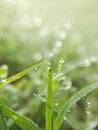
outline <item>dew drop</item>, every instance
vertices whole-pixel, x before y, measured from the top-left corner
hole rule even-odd
[[[66,117],[64,117],[64,120],[66,120]]]
[[[7,81],[4,79],[1,81],[4,83]]]
[[[51,63],[48,63],[48,70],[51,70]]]
[[[72,26],[71,23],[68,22],[64,24],[66,25],[64,26],[66,30],[70,30]]]
[[[87,105],[86,110],[86,114],[90,114],[91,112],[90,113],[91,101],[90,103],[89,99],[87,99]]]
[[[36,54],[35,52],[34,59],[37,61],[43,60],[41,59],[43,58],[41,53],[40,52],[37,52]]]
[[[86,110],[86,114],[90,114],[90,111],[88,110]]]
[[[62,31],[60,31],[59,34],[59,38],[62,40],[64,40],[67,36],[66,32]]]
[[[92,103],[89,101],[86,103],[89,105]]]
[[[14,115],[10,116],[15,120],[19,119],[18,118],[18,117]]]
[[[48,56],[51,57],[55,56],[54,55],[53,52],[49,52]]]
[[[46,102],[46,99],[44,95],[42,94],[38,95],[34,93],[32,94],[36,97],[41,101],[44,102]]]
[[[38,95],[39,99],[43,102],[46,102],[46,97],[45,99],[44,95]]]
[[[97,57],[93,56],[91,56],[90,59],[91,62],[96,62],[97,61]]]
[[[56,43],[56,47],[60,48],[61,46],[62,48],[62,41],[57,41]]]
[[[72,82],[71,81],[67,79],[64,84],[65,86],[65,90],[67,90],[71,88],[72,84]]]
[[[59,106],[57,105],[59,104],[57,100],[55,100],[55,106]]]
[[[70,109],[66,112],[70,113],[71,110]]]
[[[35,71],[36,70],[39,68],[35,67]]]
[[[65,80],[66,79],[64,75],[63,77],[62,75],[61,80]]]
[[[9,69],[8,68],[8,66],[6,65],[2,65],[2,68],[5,70]]]
[[[64,63],[64,59],[62,58],[61,57],[60,63]]]
[[[56,106],[58,106],[58,103],[55,103]]]
[[[86,66],[84,67],[89,67],[91,64],[90,60],[88,59],[84,59],[82,63],[81,64],[82,67]]]

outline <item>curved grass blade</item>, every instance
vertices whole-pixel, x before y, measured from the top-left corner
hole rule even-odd
[[[4,116],[0,107],[0,130],[7,130],[6,122],[5,121]]]
[[[30,120],[22,116],[21,116],[14,111],[6,105],[1,101],[0,102],[1,110],[4,112],[6,116],[14,120],[17,125],[24,130],[42,130],[36,125],[38,124],[36,124]]]
[[[52,108],[53,104],[52,106],[53,102],[52,99],[52,77],[51,66],[49,66],[48,71],[48,82],[47,95],[46,109],[46,130],[53,130],[53,112]]]
[[[54,130],[58,130],[61,125],[62,122],[65,115],[67,111],[72,105],[78,101],[83,97],[85,96],[92,91],[98,87],[98,82],[97,82],[93,84],[88,86],[89,87],[84,88],[78,92],[73,96],[66,102],[61,110],[58,115],[54,123]]]
[[[25,70],[7,79],[2,81],[1,83],[0,81],[0,86],[3,86],[8,84],[20,78],[34,70],[39,67],[45,63],[45,61],[42,62],[36,65]]]

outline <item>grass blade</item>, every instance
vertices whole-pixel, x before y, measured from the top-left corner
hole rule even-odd
[[[48,82],[47,95],[46,109],[46,130],[53,130],[53,116],[52,105],[53,107],[52,102],[53,102],[52,99],[52,78],[51,65],[48,70]]]
[[[25,70],[7,79],[2,81],[1,83],[0,81],[0,86],[3,86],[8,84],[20,78],[34,70],[39,67],[45,63],[45,61],[42,62],[36,65]]]
[[[78,92],[73,96],[66,102],[61,110],[58,115],[55,121],[54,126],[54,130],[58,130],[61,125],[62,122],[65,115],[67,111],[72,105],[78,101],[83,97],[85,96],[92,91],[98,87],[98,82],[97,82],[93,84],[88,86],[89,87],[87,87],[83,89]]]
[[[1,108],[0,109],[0,130],[7,130],[6,122],[5,121]]]
[[[1,101],[0,102],[1,109],[5,114],[5,115],[14,120],[17,125],[24,130],[41,130],[35,123],[28,119],[22,116],[21,116],[11,109]]]

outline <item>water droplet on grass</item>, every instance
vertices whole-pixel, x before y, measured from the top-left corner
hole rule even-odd
[[[56,42],[56,47],[60,48],[62,45],[63,44],[62,41],[61,42],[60,40]]]
[[[17,116],[13,115],[12,114],[12,118],[15,120],[19,119],[18,118]]]
[[[48,63],[48,70],[51,70],[51,63]]]
[[[64,120],[66,120],[66,117],[64,117]]]
[[[36,70],[39,68],[35,67],[35,71]]]
[[[71,110],[70,109],[66,112],[70,113]]]
[[[66,79],[64,75],[63,77],[62,75],[61,80],[65,80]]]
[[[44,102],[46,102],[46,99],[44,95],[42,94],[38,95],[34,93],[32,94],[36,97],[41,101]]]
[[[88,59],[84,59],[81,64],[82,67],[89,67],[91,65],[91,61]]]
[[[91,103],[89,100],[89,99],[87,99],[87,105],[86,110],[86,114],[90,114],[91,112],[90,113]]]
[[[4,79],[1,81],[4,83],[7,81]]]
[[[60,61],[62,63],[64,63],[64,59],[62,57]]]
[[[59,33],[59,37],[62,41],[63,40],[67,37],[67,33],[64,31],[60,31]]]
[[[97,61],[97,57],[93,56],[91,56],[90,59],[91,62],[96,62]]]
[[[49,52],[49,55],[48,53],[49,57],[53,57],[54,56],[53,52]]]
[[[55,103],[56,106],[58,106],[58,103]]]
[[[9,69],[8,68],[8,67],[9,66],[5,65],[0,66],[5,70]]]
[[[66,30],[70,30],[72,26],[71,23],[68,22],[64,24],[66,25],[64,26]]]
[[[86,110],[86,114],[90,114],[90,111],[88,110]]]
[[[89,105],[92,103],[89,101],[86,103]]]
[[[41,59],[43,58],[41,53],[40,52],[37,52],[36,54],[35,52],[34,59],[37,61],[43,60]]]

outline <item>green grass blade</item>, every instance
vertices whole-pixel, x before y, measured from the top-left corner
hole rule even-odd
[[[85,96],[92,91],[98,87],[98,82],[96,83],[95,83],[91,85],[90,85],[87,87],[83,89],[78,92],[73,96],[66,102],[61,110],[58,115],[55,121],[54,126],[54,130],[58,130],[61,125],[62,122],[65,115],[67,111],[72,105],[78,101],[83,97]]]
[[[5,121],[4,116],[0,107],[0,130],[7,130],[6,122]]]
[[[58,87],[59,81],[57,76],[53,81],[52,85],[53,93]],[[60,75],[62,71],[63,63],[63,59],[60,59],[58,65],[58,73],[56,74]]]
[[[28,119],[22,116],[21,116],[11,109],[1,101],[0,102],[1,109],[5,114],[5,115],[14,120],[17,125],[24,130],[41,130],[35,123]]]
[[[49,67],[48,72],[48,82],[47,95],[46,109],[46,130],[53,130],[53,116],[52,105],[53,107],[52,102],[53,102],[52,99],[52,76],[51,67]]]
[[[42,62],[36,65],[25,70],[7,79],[2,81],[1,83],[0,81],[0,86],[3,86],[8,84],[20,78],[34,70],[39,67],[45,63],[45,61]]]

